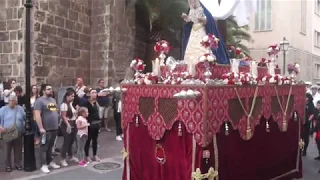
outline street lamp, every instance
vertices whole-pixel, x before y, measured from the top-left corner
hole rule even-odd
[[[287,52],[289,48],[289,44],[290,44],[286,39],[284,36],[283,39],[280,43],[280,50],[283,51],[283,74],[285,74],[286,70],[286,50]]]
[[[31,8],[33,7],[32,2],[32,0],[26,0],[25,6],[26,10],[26,14],[25,45],[25,79],[26,91],[25,95],[26,101],[25,100],[26,113],[26,117],[25,128],[26,132],[24,136],[24,170],[28,172],[30,172],[36,170],[35,154],[34,145],[34,132],[32,131],[33,127],[33,119],[31,106],[30,102],[31,88],[31,59],[30,61],[31,55],[31,25],[30,27],[31,21]]]

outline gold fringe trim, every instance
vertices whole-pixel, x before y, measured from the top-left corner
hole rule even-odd
[[[201,172],[200,168],[197,168],[195,172],[192,173],[192,179],[195,180],[204,180],[202,179],[214,180],[217,175],[218,177],[218,171],[214,170],[214,168],[210,167],[207,173],[203,174],[201,174]]]
[[[125,148],[123,148],[123,150],[121,152],[123,160],[125,160],[128,156],[129,155]]]
[[[253,135],[252,130],[250,124],[250,120],[252,116],[253,111],[255,107],[257,95],[258,95],[258,87],[257,85],[255,91],[254,96],[251,107],[250,108],[250,112],[248,113],[244,105],[241,100],[241,98],[238,92],[236,86],[234,89],[236,93],[237,97],[242,109],[247,117],[247,126],[246,131],[245,140],[249,140],[251,139]]]
[[[219,157],[218,148],[216,134],[214,134],[213,139],[214,154],[215,162],[215,170],[218,171],[219,171],[219,159],[218,159]],[[219,180],[219,176],[218,175],[214,178],[217,180]]]

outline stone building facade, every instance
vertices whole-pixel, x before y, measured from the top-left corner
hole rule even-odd
[[[97,85],[97,81],[102,78],[110,84],[113,84],[119,79],[123,77],[130,61],[137,53],[144,53],[142,48],[138,50],[134,47],[137,42],[141,47],[146,45],[141,41],[136,38],[135,15],[134,4],[125,5],[125,0],[33,0],[34,7],[32,9],[31,31],[32,45],[31,49],[32,73],[32,84],[39,84],[43,82],[50,83],[56,88],[67,85],[74,85],[76,77],[83,77],[86,84]],[[0,0],[0,56],[1,60],[0,67],[0,71],[3,81],[13,77],[22,84],[24,84],[24,43],[25,15],[24,0]]]

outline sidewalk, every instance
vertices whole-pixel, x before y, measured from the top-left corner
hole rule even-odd
[[[106,132],[102,132],[99,140],[100,144],[100,148],[98,149],[98,153],[102,159],[102,161],[98,163],[92,163],[87,166],[89,167],[80,167],[76,165],[71,166],[52,171],[50,174],[44,174],[38,170],[39,171],[31,172],[32,173],[14,171],[11,173],[7,173],[3,172],[3,169],[0,169],[0,174],[1,180],[103,180],[122,180],[123,161],[120,152],[122,149],[122,143],[115,141],[115,137],[114,133]],[[317,173],[320,167],[320,161],[315,161],[313,158],[317,156],[318,154],[316,147],[310,143],[308,150],[308,155],[305,157],[303,157],[304,177],[302,180],[320,180],[320,174]],[[3,154],[0,149],[0,164],[3,164]],[[106,168],[110,170],[99,170],[99,168]],[[59,145],[61,142],[61,137],[59,140]],[[111,169],[112,166],[116,169]],[[104,163],[109,163],[107,165]]]
[[[100,147],[98,149],[98,156],[104,161],[114,161],[120,164],[122,168],[121,151],[124,144],[115,140],[115,132],[108,132],[102,131],[99,136],[99,143]],[[27,177],[31,177],[36,178],[36,175],[43,175],[43,173],[39,170],[32,172],[17,171],[13,171],[9,173],[4,172],[5,168],[4,161],[5,157],[4,153],[3,148],[0,148],[0,179],[3,180],[25,179]],[[87,173],[83,174],[84,176],[77,176],[80,174],[76,171],[81,171],[80,175],[85,168],[81,168],[74,164],[70,164],[69,167],[58,169],[56,173],[68,171],[71,171],[70,176],[74,170],[75,172],[74,176],[82,177],[91,177],[86,175],[97,172],[90,172],[89,168],[95,164],[91,164],[87,167],[88,171]],[[40,168],[39,157],[39,149],[36,147],[35,151],[37,166],[38,170]],[[57,147],[61,147],[62,141],[62,137],[59,137],[57,143]],[[60,159],[59,155],[55,157],[54,161],[60,164]],[[74,179],[69,177],[65,178],[61,177],[60,179]],[[53,170],[51,174],[56,174]],[[50,176],[49,174],[45,176]],[[90,152],[92,151],[90,148]],[[93,169],[95,168],[90,168]],[[66,173],[61,173],[64,174]],[[43,179],[45,178],[40,178]]]

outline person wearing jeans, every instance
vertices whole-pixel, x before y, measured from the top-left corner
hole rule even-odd
[[[91,140],[92,142],[93,158],[92,160],[99,162],[100,160],[97,155],[98,142],[98,138],[100,127],[100,122],[98,105],[96,101],[97,96],[97,92],[95,89],[91,89],[89,93],[90,93],[90,97],[88,102],[85,105],[85,106],[88,110],[88,118],[87,118],[90,125],[88,129],[88,138],[85,145],[85,155],[88,162],[92,161],[91,160],[90,158],[89,157],[89,151]]]
[[[61,156],[62,160],[61,161],[61,165],[65,167],[69,165],[68,164],[66,160],[67,152],[68,154],[70,162],[71,161],[77,162],[79,161],[77,158],[73,157],[72,147],[74,142],[75,142],[77,131],[76,123],[75,122],[77,118],[77,113],[76,109],[72,105],[75,95],[74,91],[67,91],[65,95],[64,94],[63,102],[60,107],[61,116],[63,120],[61,124],[61,128],[64,139],[63,144],[61,150]]]
[[[53,90],[50,85],[46,84],[42,90],[43,96],[37,99],[34,104],[34,116],[40,131],[41,135],[41,144],[40,148],[41,158],[41,165],[42,163],[41,171],[45,173],[50,173],[49,168],[57,169],[61,167],[54,162],[53,163],[52,153],[52,149],[57,135],[59,123],[59,113],[58,115],[56,100],[52,98],[53,94]]]
[[[114,121],[115,119],[116,129],[116,140],[118,141],[122,141],[123,134],[121,124],[121,96],[121,92],[114,92],[112,102],[113,100]],[[119,82],[119,86],[122,81],[121,79]]]

